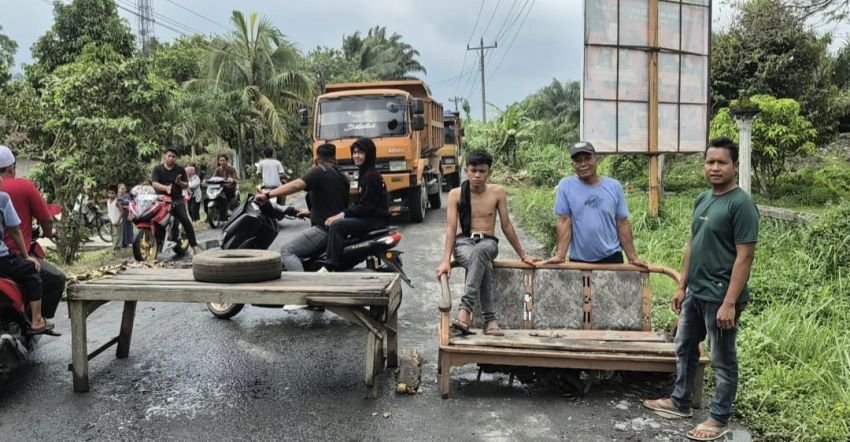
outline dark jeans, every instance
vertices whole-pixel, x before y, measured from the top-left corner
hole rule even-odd
[[[737,328],[726,330],[718,329],[716,316],[721,304],[702,300],[688,294],[682,306],[675,341],[677,360],[677,376],[671,397],[675,405],[682,411],[690,410],[696,370],[699,359],[699,344],[708,336],[711,355],[711,365],[716,381],[715,395],[710,405],[709,411],[711,418],[725,425],[733,414],[733,402],[736,396],[738,384],[738,369],[736,351]],[[746,303],[736,304],[736,325],[742,310],[746,307]]]
[[[490,238],[476,239],[465,237],[457,237],[453,253],[458,264],[466,270],[464,295],[461,300],[461,308],[466,309],[471,315],[476,301],[480,301],[482,317],[485,323],[496,320],[495,308],[494,277],[493,262],[498,255],[498,241]]]
[[[387,221],[382,218],[344,218],[333,223],[329,228],[327,246],[327,264],[334,269],[339,267],[345,240],[348,236],[356,236],[364,234],[370,231],[380,229],[386,227]]]
[[[200,220],[200,207],[201,203],[197,201],[193,198],[191,198],[188,203],[188,209],[190,217],[192,221],[196,221]]]
[[[313,226],[310,228],[296,234],[285,244],[281,247],[281,254],[284,267],[287,271],[305,271],[301,259],[315,255],[326,249],[328,240],[328,232],[324,227],[318,226]]]
[[[27,302],[38,301],[42,299],[43,293],[43,286],[42,279],[39,272],[37,272],[33,263],[15,254],[11,254],[0,258],[0,276],[11,279],[19,285],[24,296]]]
[[[623,252],[619,251],[607,257],[597,261],[584,261],[570,258],[570,262],[588,263],[599,264],[620,264],[624,263]]]
[[[41,270],[40,275],[43,283],[42,314],[45,318],[54,318],[56,310],[61,300],[66,288],[66,275],[57,267],[51,263],[41,259]]]
[[[182,203],[175,203],[172,208],[172,215],[176,217],[179,222],[179,225],[182,225],[187,236],[190,246],[194,247],[197,246],[196,238],[193,226],[189,218],[186,205]],[[174,223],[172,227],[171,238],[176,241],[179,240],[179,230],[178,223]]]

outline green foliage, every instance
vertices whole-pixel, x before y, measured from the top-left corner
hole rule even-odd
[[[778,178],[787,170],[789,161],[793,158],[814,153],[816,148],[814,143],[817,133],[811,122],[802,115],[799,103],[791,99],[779,99],[766,95],[757,95],[750,98],[752,102],[759,105],[761,112],[753,123],[752,142],[752,163],[755,182],[763,194],[774,195]],[[729,108],[722,108],[711,121],[711,138],[726,135],[738,142],[738,130]]]
[[[17,49],[17,43],[4,34],[0,33],[0,88],[10,77],[10,71],[14,63],[14,56]],[[2,26],[0,26],[0,31],[2,31]]]
[[[798,440],[830,441],[850,439],[850,336],[846,332],[846,319],[850,313],[850,280],[847,276],[850,266],[845,253],[850,241],[850,204],[833,208],[809,228],[799,228],[762,219],[755,261],[749,283],[752,299],[741,319],[738,349],[740,383],[736,403],[736,416],[761,439],[773,441]],[[637,253],[648,262],[679,269],[685,244],[689,234],[693,198],[689,196],[668,197],[663,200],[663,217],[653,222],[646,217],[647,199],[643,193],[628,193],[628,199]],[[511,209],[519,223],[551,251],[555,246],[554,192],[547,188],[520,188],[511,190]],[[677,287],[665,277],[653,276],[651,281],[653,289],[652,321],[654,329],[665,330],[675,316],[669,309],[669,299]],[[830,263],[830,256],[837,259],[835,266]]]
[[[189,37],[181,37],[170,43],[162,43],[157,46],[150,60],[152,64],[150,71],[160,77],[170,79],[181,85],[188,81],[202,76],[202,62],[207,50],[210,46],[211,42],[202,35],[194,35]]]
[[[307,68],[313,75],[317,84],[316,92],[321,93],[327,84],[335,83],[358,82],[377,80],[378,79],[366,71],[359,68],[355,60],[346,57],[342,50],[334,48],[319,46],[310,52],[307,56]]]
[[[744,90],[747,95],[767,94],[777,97],[794,99],[801,104],[802,114],[815,125],[818,143],[827,142],[834,136],[839,114],[846,113],[846,106],[842,109],[839,91],[833,83],[833,67],[828,50],[830,36],[820,36],[803,21],[781,0],[752,0],[744,2],[727,30],[713,34],[711,64],[712,80],[711,87],[716,109],[729,106],[730,101],[739,97],[739,91]]]
[[[700,154],[680,156],[667,155],[665,161],[662,185],[664,192],[692,192],[705,190],[708,186],[704,174],[704,157]]]
[[[421,54],[410,45],[404,42],[401,35],[397,33],[387,35],[386,27],[376,26],[367,31],[366,37],[361,37],[359,30],[353,34],[343,36],[342,51],[344,58],[353,63],[355,69],[364,73],[366,77],[385,80],[415,79],[414,73],[428,74],[425,68],[416,58]]]
[[[820,167],[807,166],[799,170],[782,175],[777,181],[777,195],[781,195],[781,200],[796,206],[815,206],[838,202],[842,200],[850,200],[850,164],[843,162],[836,162]]]
[[[519,103],[519,106],[527,117],[537,122],[534,128],[534,139],[536,143],[542,145],[553,144],[566,147],[578,141],[579,137],[581,85],[578,81],[561,82],[554,78],[551,84],[539,90]]]
[[[36,41],[32,48],[32,55],[36,63],[26,68],[27,76],[34,85],[38,85],[42,80],[59,66],[73,62],[87,45],[108,46],[117,54],[123,57],[130,57],[134,51],[134,36],[126,21],[119,16],[115,2],[111,0],[75,0],[70,3],[54,2],[54,22],[52,27]]]

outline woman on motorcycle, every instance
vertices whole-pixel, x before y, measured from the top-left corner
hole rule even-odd
[[[361,235],[370,231],[386,227],[389,219],[389,214],[387,192],[383,178],[375,167],[376,155],[376,146],[370,138],[363,137],[356,140],[351,146],[351,156],[354,164],[359,167],[357,200],[354,205],[340,213],[327,219],[324,224],[328,227],[327,260],[326,264],[329,270],[333,270],[338,267],[343,248],[345,239],[349,236]]]

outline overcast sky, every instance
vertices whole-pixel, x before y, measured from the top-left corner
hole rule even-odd
[[[580,79],[582,44],[581,0],[460,0],[319,0],[303,1],[245,0],[152,0],[156,21],[155,36],[162,41],[172,40],[181,34],[166,27],[178,28],[189,34],[193,30],[208,34],[227,32],[231,10],[254,11],[267,15],[305,53],[319,45],[340,47],[343,34],[366,30],[375,25],[386,26],[388,31],[401,34],[404,40],[421,52],[420,62],[429,70],[424,79],[431,86],[434,96],[449,108],[449,97],[462,96],[470,100],[475,118],[480,117],[480,85],[477,52],[466,51],[467,43],[476,47],[483,35],[485,46],[498,42],[498,48],[488,52],[485,61],[487,101],[500,108],[522,99],[557,78],[561,81]],[[19,43],[15,69],[19,70],[21,64],[31,62],[30,46],[52,25],[52,0],[0,0],[0,22],[4,33]],[[137,32],[137,16],[120,9],[120,14],[127,19],[133,31]],[[714,11],[715,27],[727,13],[716,0]],[[132,10],[136,0],[117,0],[118,4]],[[496,112],[488,107],[488,117]]]

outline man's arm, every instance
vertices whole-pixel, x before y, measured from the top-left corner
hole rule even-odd
[[[31,212],[40,225],[43,236],[47,237],[51,236],[53,229],[53,218],[49,211],[48,205],[42,195],[38,191],[34,184],[29,183],[30,188],[28,190]]]
[[[720,329],[731,329],[735,327],[736,307],[737,301],[741,294],[749,276],[754,258],[755,243],[736,244],[736,258],[734,262],[730,280],[723,302],[717,314],[717,324]]]
[[[305,181],[301,178],[289,182],[269,191],[267,195],[263,193],[259,193],[255,195],[255,199],[262,201],[267,197],[272,198],[282,196],[287,196],[306,189],[307,186]]]
[[[636,253],[633,241],[633,234],[631,225],[627,217],[623,217],[617,221],[617,230],[620,243],[630,263],[642,267],[649,267],[643,260],[639,259]]]
[[[497,206],[502,231],[512,246],[523,262],[532,265],[540,259],[526,254],[519,240],[513,225],[510,220],[509,213],[507,206],[507,193],[505,189],[500,187],[501,188],[497,188],[499,192]]]
[[[452,254],[454,249],[457,234],[458,222],[459,189],[453,189],[448,193],[447,214],[447,219],[446,236],[443,257],[437,270],[437,277],[438,281],[443,274],[450,275]]]
[[[671,301],[671,308],[676,314],[680,313],[682,304],[685,299],[688,281],[688,272],[691,247],[691,240],[690,237],[684,249],[682,269],[680,275],[680,284]]]
[[[566,261],[567,254],[569,245],[571,241],[572,229],[572,221],[571,216],[563,215],[558,217],[558,222],[556,226],[556,234],[558,238],[558,246],[555,256],[546,261],[547,264],[559,264]]]
[[[171,186],[161,183],[162,178],[158,167],[155,167],[152,174],[151,178],[151,182],[152,186],[155,190],[155,191],[170,194]]]
[[[15,244],[20,252],[21,257],[31,262],[35,265],[36,271],[40,271],[41,264],[36,258],[29,255],[28,245],[26,245],[21,231],[20,226],[10,227],[7,226],[8,231]]]

